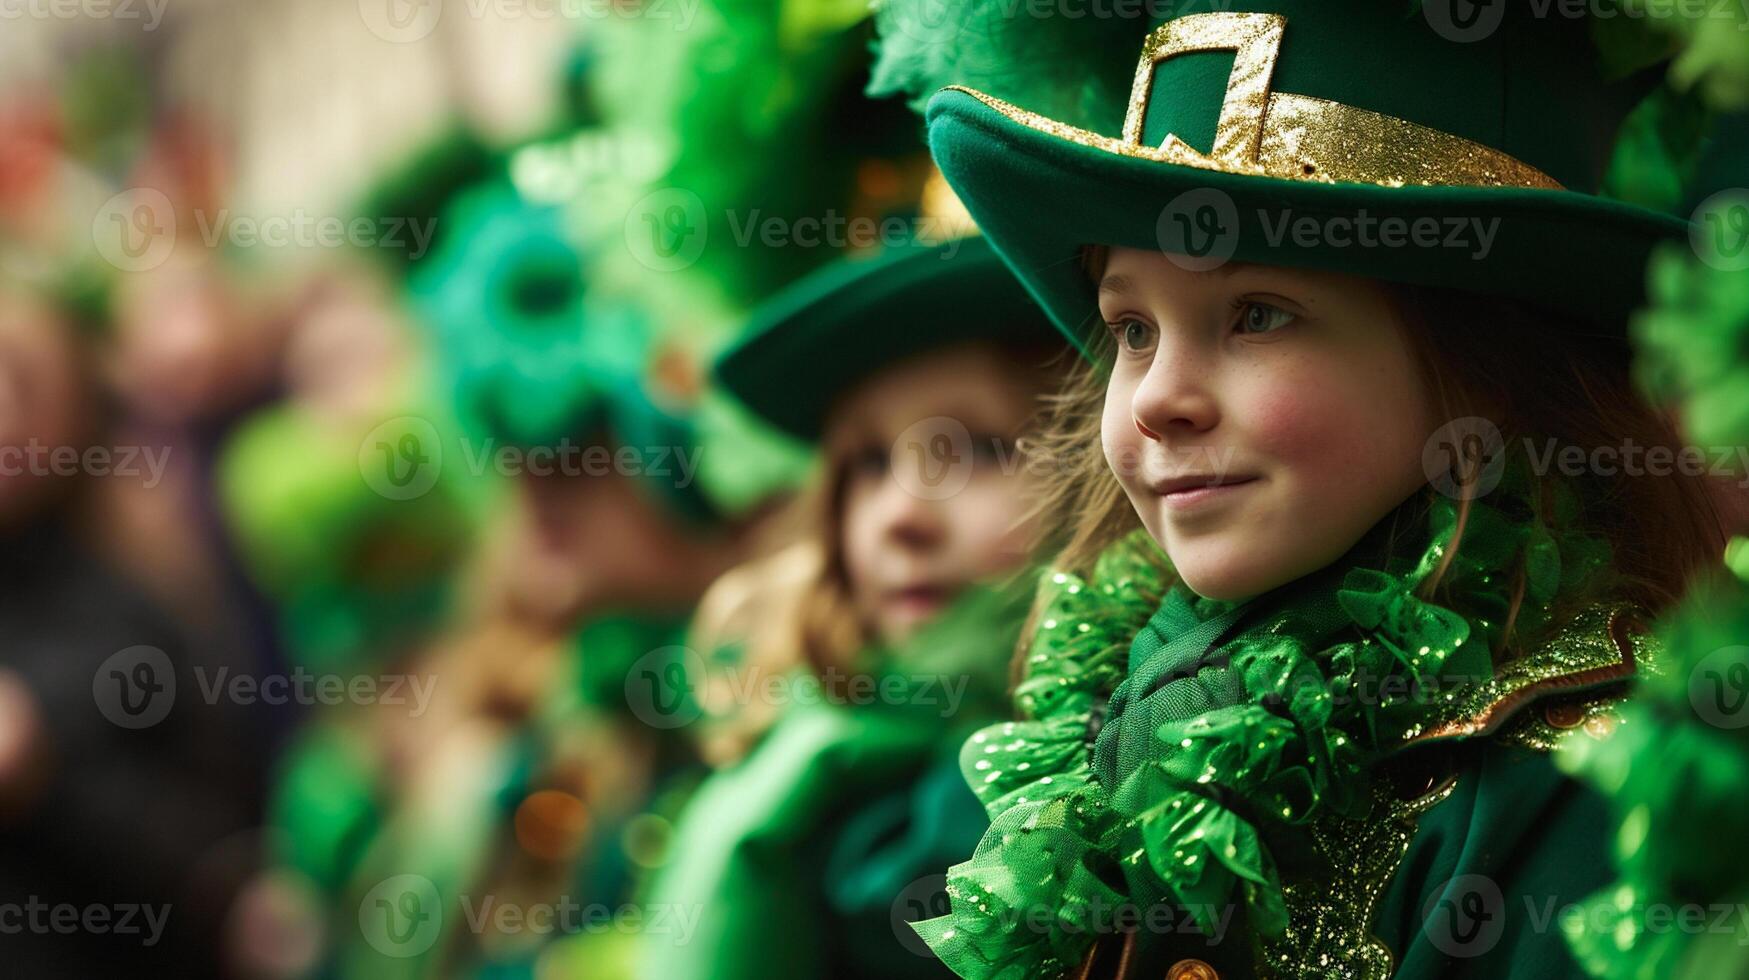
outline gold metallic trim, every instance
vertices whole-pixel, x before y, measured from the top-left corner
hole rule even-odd
[[[1485,145],[1402,119],[1310,96],[1270,91],[1288,19],[1279,14],[1214,12],[1184,16],[1160,26],[1147,39],[1134,77],[1121,138],[1116,139],[1040,116],[975,89],[953,86],[1019,124],[1103,152],[1224,173],[1313,182],[1355,182],[1389,186],[1466,186],[1562,189],[1562,185],[1538,169]],[[1157,146],[1145,145],[1142,134],[1158,64],[1183,53],[1227,49],[1235,52],[1211,151],[1204,155],[1171,133]]]

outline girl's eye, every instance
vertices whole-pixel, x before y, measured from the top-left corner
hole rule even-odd
[[[1005,465],[1013,458],[1017,451],[1015,441],[1002,435],[986,434],[975,434],[972,438],[971,442],[974,461],[981,465]]]
[[[1294,314],[1269,304],[1253,301],[1242,301],[1240,306],[1238,328],[1241,333],[1258,334],[1268,333],[1287,325],[1295,319]]]
[[[1110,325],[1113,333],[1124,350],[1133,353],[1147,350],[1153,344],[1153,328],[1138,319],[1126,318]]]
[[[852,473],[861,477],[872,477],[877,478],[885,475],[890,461],[889,453],[882,447],[870,446],[859,450],[849,457],[849,466]]]

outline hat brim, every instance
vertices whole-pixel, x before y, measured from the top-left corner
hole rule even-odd
[[[926,115],[931,148],[938,165],[984,231],[1071,341],[1082,346],[1098,321],[1095,287],[1082,268],[1082,249],[1090,244],[1162,249],[1161,220],[1181,194],[1209,187],[1230,197],[1237,217],[1236,234],[1223,234],[1231,260],[1342,272],[1384,280],[1509,297],[1569,314],[1608,335],[1620,336],[1628,313],[1644,300],[1647,256],[1657,243],[1686,233],[1682,219],[1611,199],[1567,191],[1513,187],[1386,185],[1293,180],[1200,168],[1118,153],[1018,121],[965,90],[946,89],[931,98]],[[1438,240],[1383,236],[1386,221],[1403,231],[1434,229]],[[1362,221],[1372,221],[1371,245],[1356,240]],[[1309,218],[1314,235],[1294,233]]]
[[[859,383],[908,358],[958,343],[982,340],[1061,347],[1048,318],[985,239],[974,236],[939,245],[896,248],[873,258],[841,261],[802,280],[756,310],[741,340],[718,360],[715,372],[718,381],[752,410],[779,429],[805,441],[818,442],[834,404]]]

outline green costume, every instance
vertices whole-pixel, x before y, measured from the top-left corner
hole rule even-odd
[[[1607,545],[1575,534],[1572,500],[1541,522],[1523,457],[1509,457],[1508,482],[1473,507],[1458,556],[1432,596],[1418,591],[1453,534],[1454,502],[1429,491],[1412,498],[1335,564],[1242,604],[1205,601],[1171,580],[1153,543],[1140,534],[1111,548],[1090,576],[1052,575],[1019,704],[1025,719],[975,735],[962,761],[993,822],[976,855],[948,873],[952,910],[917,930],[962,977],[1098,976],[1383,978],[1584,976],[1560,935],[1560,912],[1609,880],[1604,799],[1556,771],[1548,753],[1558,742],[1608,733],[1624,686],[1659,651],[1613,585]],[[1001,4],[969,3],[948,11],[900,0],[885,5],[877,91],[907,91],[925,104],[932,154],[987,236],[1072,341],[1083,343],[1098,314],[1083,250],[1104,244],[1165,251],[1213,269],[1229,259],[1341,272],[1395,282],[1480,292],[1556,308],[1620,337],[1652,249],[1684,231],[1679,218],[1599,193],[1615,131],[1656,75],[1605,66],[1580,20],[1535,16],[1521,6],[1262,0],[1177,3],[1104,18],[1007,17]],[[1495,228],[1487,248],[1457,253],[1420,243],[1336,238],[1369,222]],[[1499,660],[1512,579],[1522,568],[1525,586],[1511,659]],[[1415,551],[1384,551],[1381,529],[1408,520]],[[1321,233],[1299,237],[1291,223],[1310,218]]]
[[[931,970],[931,961],[904,924],[942,901],[940,868],[972,851],[986,823],[978,803],[957,777],[956,747],[972,730],[1003,714],[1006,664],[1018,636],[1028,589],[973,592],[897,651],[867,650],[855,670],[883,694],[834,693],[807,672],[786,677],[787,707],[747,757],[711,777],[691,800],[676,832],[666,869],[649,897],[660,906],[689,910],[697,918],[694,932],[651,934],[639,975],[655,978],[885,977]],[[785,922],[784,935],[773,938],[772,921]]]

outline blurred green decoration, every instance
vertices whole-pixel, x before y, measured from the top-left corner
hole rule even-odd
[[[1639,382],[1658,400],[1679,405],[1685,433],[1695,443],[1707,446],[1749,445],[1749,269],[1728,271],[1706,264],[1688,246],[1671,243],[1654,254],[1649,273],[1652,305],[1635,316],[1630,329],[1640,352],[1634,367]],[[1749,193],[1737,206],[1749,233]]]
[[[565,208],[527,201],[510,183],[496,180],[458,195],[444,215],[452,235],[438,254],[415,270],[407,283],[412,302],[435,337],[443,382],[465,427],[487,438],[522,447],[585,447],[598,440],[611,445],[693,452],[699,443],[684,392],[664,392],[654,371],[659,361],[655,326],[635,306],[591,288],[584,278],[585,256],[576,243]],[[697,484],[653,479],[646,482],[679,517],[701,521],[714,519],[718,509]]]
[[[1635,379],[1653,400],[1675,407],[1688,440],[1704,446],[1749,445],[1749,186],[1749,113],[1717,117],[1701,144],[1683,196],[1684,206],[1692,212],[1690,240],[1685,243],[1669,243],[1654,253],[1648,269],[1648,306],[1636,313],[1629,329],[1636,346]]]
[[[1679,211],[1693,182],[1704,138],[1713,118],[1702,101],[1692,92],[1682,92],[1661,84],[1625,119],[1602,186],[1606,195],[1638,205],[1674,213]]]
[[[1127,8],[1128,16],[1014,16],[1011,3],[944,3],[940,0],[875,0],[875,18],[881,29],[868,94],[877,97],[904,94],[919,114],[931,95],[944,85],[967,85],[1047,116],[1099,132],[1119,133],[1135,69],[1134,61],[1105,65],[1097,75],[1090,72],[1081,51],[1125,49],[1147,32],[1148,4]]]
[[[589,310],[597,319],[587,322],[583,259],[567,231],[561,208],[527,204],[509,184],[496,181],[461,194],[444,213],[443,222],[453,229],[450,239],[410,280],[409,292],[424,321],[431,327],[464,420],[521,445],[546,445],[594,424],[610,377],[636,371],[649,347],[649,327],[625,310]]]
[[[588,277],[639,305],[674,336],[709,356],[724,345],[758,303],[808,272],[841,257],[853,243],[851,228],[876,229],[885,218],[912,219],[929,168],[920,121],[898,100],[872,101],[865,96],[873,23],[865,0],[709,0],[693,7],[652,4],[639,15],[595,25],[591,84],[602,115],[602,134],[579,152],[624,165],[600,169],[588,188],[588,211],[578,225],[591,245]],[[737,511],[801,482],[810,456],[722,395],[709,391],[699,403],[698,424],[705,447],[698,479],[727,507]],[[532,156],[524,166],[532,174],[545,159]]]
[[[412,415],[395,418],[368,434],[326,423],[290,404],[268,409],[244,423],[222,452],[217,477],[220,501],[250,572],[264,591],[279,603],[289,648],[300,664],[316,671],[362,669],[407,648],[440,624],[451,597],[452,578],[470,544],[474,517],[452,475],[458,468],[441,466],[444,448],[431,442],[439,427]],[[382,447],[396,458],[382,459],[372,450]]]
[[[1749,109],[1749,8],[1739,2],[1672,3],[1668,0],[1622,0],[1628,10],[1645,15],[1648,24],[1672,34],[1680,40],[1681,48],[1670,68],[1670,80],[1680,89],[1696,89],[1712,106],[1727,111]]]
[[[1620,827],[1614,845],[1620,877],[1616,883],[1580,903],[1577,914],[1564,917],[1563,928],[1583,968],[1602,980],[1739,980],[1749,976],[1749,926],[1738,913],[1749,901],[1749,863],[1720,857],[1719,842],[1749,839],[1749,645],[1749,587],[1739,576],[1722,574],[1695,587],[1682,605],[1657,627],[1669,657],[1623,706],[1621,722],[1610,739],[1569,739],[1557,759],[1565,769],[1594,783],[1609,796]]]
[[[408,221],[410,227],[433,229],[423,253],[413,235],[401,236],[402,246],[369,249],[370,254],[386,261],[396,274],[404,276],[425,259],[445,246],[451,229],[442,218],[452,199],[468,188],[503,174],[506,164],[505,154],[466,124],[458,121],[446,125],[439,133],[410,152],[369,185],[354,206],[356,215]]]
[[[1749,614],[1749,538],[1733,538],[1717,571],[1699,581],[1654,625],[1667,654],[1645,671],[1611,738],[1568,740],[1557,759],[1563,767],[1606,793],[1617,820],[1617,882],[1583,901],[1561,924],[1580,965],[1599,980],[1742,980],[1749,977],[1749,926],[1737,913],[1749,903],[1749,864],[1720,858],[1717,842],[1749,838]],[[1713,114],[1695,131],[1694,117],[1665,116],[1659,138],[1648,138],[1653,126],[1624,131],[1615,172],[1659,175],[1640,183],[1692,216],[1691,241],[1664,245],[1650,261],[1648,305],[1632,319],[1636,380],[1651,398],[1676,410],[1687,444],[1711,447],[1749,445],[1749,189],[1749,116],[1726,114],[1749,104],[1749,19],[1740,5],[1707,5],[1712,15],[1696,20],[1668,17],[1646,21],[1681,41],[1669,75],[1675,89],[1688,88]]]
[[[667,167],[605,192],[596,233],[613,246],[604,253],[613,277],[650,300],[665,322],[704,319],[704,328],[719,339],[750,307],[783,285],[842,252],[829,242],[806,244],[789,237],[802,223],[886,216],[882,163],[898,168],[922,158],[921,125],[901,104],[864,99],[872,26],[865,6],[844,0],[709,0],[690,10],[653,3],[643,16],[621,18],[595,32],[600,51],[594,82],[607,124],[639,146],[668,148]],[[771,247],[760,233],[775,219],[785,241]]]
[[[305,875],[324,895],[336,894],[345,886],[363,851],[381,823],[385,801],[379,797],[382,774],[364,736],[338,725],[317,723],[306,728],[286,751],[272,801],[269,824],[277,832],[273,842],[276,863]]]

